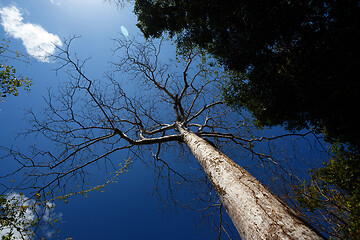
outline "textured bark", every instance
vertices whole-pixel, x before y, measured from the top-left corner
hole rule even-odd
[[[195,157],[203,168],[206,174],[220,198],[222,203],[233,222],[243,240],[262,239],[276,240],[293,239],[308,239],[310,240],[323,239],[323,237],[307,224],[291,209],[282,202],[247,171],[241,167],[206,141],[194,133],[183,127],[179,126],[178,128],[183,138],[183,140],[190,149]]]

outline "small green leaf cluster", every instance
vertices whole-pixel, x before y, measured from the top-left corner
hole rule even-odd
[[[17,60],[24,56],[17,52],[13,52],[9,50],[9,43],[7,40],[3,40],[2,44],[0,46],[0,98],[2,99],[9,95],[18,96],[20,87],[21,89],[22,87],[25,91],[29,91],[32,83],[28,78],[17,74],[17,69],[13,66],[8,64],[8,57],[5,55],[8,53],[13,53],[14,57],[10,57]]]

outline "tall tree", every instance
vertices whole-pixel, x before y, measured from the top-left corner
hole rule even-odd
[[[190,45],[195,45],[205,49],[219,59],[227,68],[236,72],[225,91],[225,95],[229,103],[238,108],[245,108],[253,112],[259,124],[264,126],[284,125],[291,129],[299,129],[311,126],[327,133],[330,139],[359,145],[360,128],[353,114],[352,103],[360,102],[360,89],[358,81],[360,31],[359,27],[360,17],[360,6],[357,0],[342,1],[334,0],[309,1],[297,0],[293,1],[259,0],[252,1],[234,0],[200,0],[196,1],[180,0],[135,0],[135,11],[138,16],[138,25],[146,37],[158,37],[164,33],[176,36],[180,48],[185,48]]]
[[[189,51],[184,60],[180,59],[180,65],[160,64],[160,46],[151,41],[141,44],[131,40],[117,39],[117,51],[121,51],[122,58],[115,66],[116,70],[141,83],[136,90],[128,89],[133,95],[126,93],[126,83],[116,79],[114,74],[109,74],[110,86],[90,79],[84,72],[84,62],[73,58],[69,51],[71,41],[65,44],[67,46],[57,58],[63,62],[62,68],[68,67],[72,81],[63,88],[59,97],[49,96],[46,120],[39,120],[35,113],[29,112],[33,127],[30,132],[40,133],[65,148],[58,154],[34,149],[35,157],[29,158],[19,153],[11,153],[27,172],[23,187],[30,186],[43,196],[54,193],[56,189],[67,190],[69,182],[79,179],[86,171],[87,166],[103,161],[108,162],[116,152],[126,150],[138,154],[137,148],[150,148],[155,159],[168,167],[170,172],[183,181],[187,181],[186,177],[170,167],[171,163],[162,159],[164,148],[173,143],[185,144],[197,160],[203,169],[238,231],[242,239],[324,239],[319,234],[248,172],[216,148],[216,144],[233,142],[249,150],[255,156],[265,158],[269,156],[257,152],[251,148],[251,144],[260,139],[247,139],[236,134],[242,128],[235,125],[231,117],[232,111],[226,111],[222,101],[217,98],[217,83],[227,76],[217,72],[216,66],[210,64],[195,50]]]

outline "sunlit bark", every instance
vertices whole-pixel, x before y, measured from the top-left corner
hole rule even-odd
[[[189,148],[202,167],[217,193],[222,203],[232,220],[240,235],[244,240],[251,239],[305,239],[314,240],[323,238],[300,218],[297,214],[282,202],[248,172],[218,150],[205,140],[179,124],[178,128],[183,138],[183,140]]]

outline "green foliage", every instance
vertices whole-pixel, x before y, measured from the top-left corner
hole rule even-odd
[[[9,50],[9,42],[3,39],[3,41],[0,47],[0,90],[1,99],[2,99],[9,95],[18,96],[20,87],[29,92],[32,82],[28,78],[17,74],[17,72],[14,66],[7,64],[9,56],[7,54],[11,54],[16,56],[9,57],[18,60],[23,56],[16,52],[15,53]]]
[[[353,103],[360,102],[359,67],[360,43],[360,6],[357,0],[342,1],[336,0],[315,1],[311,0],[280,1],[276,0],[256,0],[252,1],[238,0],[199,0],[195,1],[181,0],[136,0],[135,9],[139,21],[138,25],[146,37],[158,37],[164,33],[177,37],[178,47],[185,48],[194,45],[204,49],[215,56],[225,67],[236,73],[225,91],[227,101],[235,107],[247,109],[254,113],[259,125],[267,126],[282,125],[294,130],[312,126],[321,132],[325,131],[330,139],[360,145],[360,126],[354,117]]]
[[[0,236],[1,240],[24,239],[48,239],[51,234],[52,237],[60,237],[59,234],[60,230],[55,229],[56,223],[57,225],[61,216],[53,212],[55,204],[49,201],[40,202],[39,200],[41,196],[35,194],[35,199],[28,198],[22,193],[10,193],[12,194],[0,195]]]
[[[360,171],[359,167],[360,161],[360,155],[359,151],[353,148],[346,149],[343,145],[334,144],[331,150],[334,155],[332,159],[321,168],[312,171],[312,176],[310,180],[303,183],[301,187],[296,189],[296,201],[304,208],[311,212],[315,212],[320,213],[325,216],[334,229],[332,233],[335,237],[343,239],[360,239]]]
[[[36,211],[34,206],[30,206],[30,201],[22,194],[14,194],[10,195],[0,195],[0,230],[8,233],[6,235],[2,236],[2,240],[6,240],[15,239],[15,235],[21,237],[25,239],[30,238],[34,235],[33,228],[37,225],[38,221],[34,214]]]

